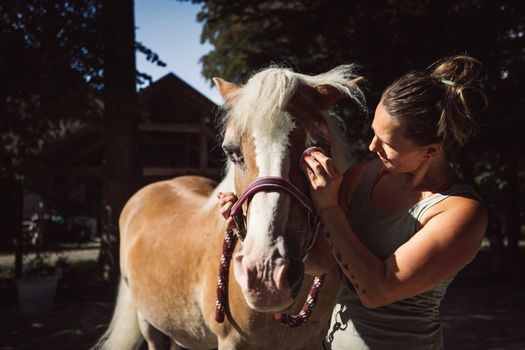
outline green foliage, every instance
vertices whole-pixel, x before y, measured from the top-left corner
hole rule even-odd
[[[160,59],[159,55],[146,46],[140,42],[135,42],[135,47],[136,51],[145,55],[146,56],[146,60],[160,67],[166,67],[166,63]],[[147,83],[145,82],[152,83],[152,77],[146,73],[140,72],[137,71],[137,77],[136,77],[138,85],[143,85]]]

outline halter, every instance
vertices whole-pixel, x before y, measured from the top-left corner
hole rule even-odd
[[[241,196],[231,208],[230,215],[234,220],[235,225],[237,229],[236,232],[240,240],[244,241],[246,234],[246,218],[242,211],[242,207],[245,202],[250,201],[256,193],[261,191],[272,192],[285,192],[291,195],[294,199],[298,201],[307,212],[308,218],[308,225],[303,246],[304,258],[312,247],[315,241],[320,222],[313,208],[310,198],[289,181],[280,177],[272,176],[266,176],[257,179],[249,185]]]
[[[285,192],[300,203],[307,212],[308,218],[308,226],[303,244],[304,252],[303,258],[308,254],[315,242],[318,230],[320,226],[320,221],[313,208],[310,198],[290,182],[282,178],[273,176],[267,176],[258,178],[246,188],[244,192],[233,206],[230,212],[230,216],[233,217],[236,228],[236,236],[231,229],[226,230],[224,239],[218,279],[216,307],[216,314],[215,318],[218,323],[222,323],[224,321],[228,298],[227,293],[229,269],[230,262],[237,239],[244,241],[246,234],[246,218],[243,213],[242,206],[246,201],[250,201],[256,193],[260,191],[273,192]],[[293,315],[276,313],[274,318],[282,324],[295,327],[300,325],[308,320],[314,308],[318,294],[324,280],[324,275],[315,278],[306,301],[302,309],[298,315]]]

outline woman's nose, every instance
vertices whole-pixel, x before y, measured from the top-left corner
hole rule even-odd
[[[369,148],[370,151],[375,153],[376,152],[378,151],[378,140],[376,136],[374,136],[371,141],[368,148]]]

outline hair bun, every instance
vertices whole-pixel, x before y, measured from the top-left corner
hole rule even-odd
[[[487,105],[486,97],[479,87],[478,83],[481,73],[481,63],[477,60],[471,57],[464,55],[458,55],[441,59],[431,66],[433,70],[430,75],[439,80],[439,84],[447,87],[443,96],[442,105],[443,110],[439,125],[440,133],[452,136],[453,139],[461,145],[465,143],[469,137],[477,132],[478,126],[472,118],[473,111],[485,109]]]
[[[471,57],[464,55],[459,55],[440,59],[429,68],[433,68],[430,75],[442,81],[450,82],[454,82],[454,87],[464,87],[475,84],[479,79],[481,72],[481,63],[477,60]],[[452,86],[452,84],[448,84],[447,85]]]

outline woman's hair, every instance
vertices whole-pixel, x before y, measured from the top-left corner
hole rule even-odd
[[[461,55],[442,59],[434,64],[426,71],[413,71],[406,74],[391,84],[384,92],[382,96],[382,102],[388,113],[399,122],[403,129],[406,137],[418,145],[426,145],[436,142],[443,142],[447,147],[454,144],[463,145],[471,135],[477,131],[477,124],[472,117],[472,102],[476,94],[486,103],[486,97],[477,85],[480,74],[481,63],[472,57]]]

